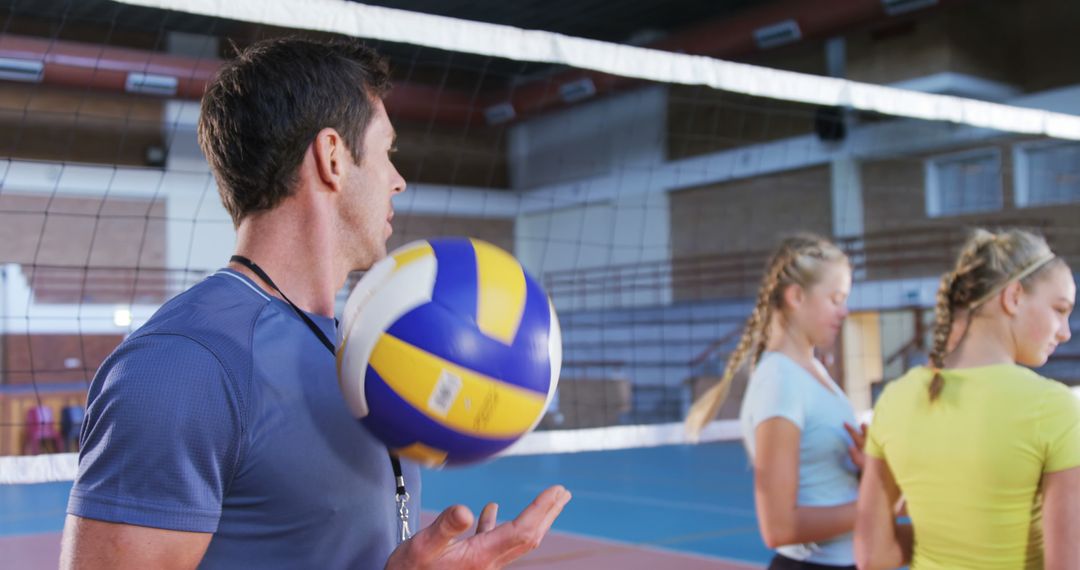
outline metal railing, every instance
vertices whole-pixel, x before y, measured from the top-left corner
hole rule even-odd
[[[616,297],[627,292],[652,293],[661,298],[660,292],[670,290],[672,301],[686,301],[753,296],[771,250],[755,249],[740,252],[678,257],[668,260],[600,266],[547,272],[543,277],[544,286],[554,300],[569,299],[600,295]],[[946,271],[970,230],[953,224],[927,223],[894,230],[870,232],[858,237],[834,240],[849,255],[857,281],[936,276]],[[1080,227],[1053,226],[1046,220],[1032,219],[995,220],[990,227],[1022,227],[1032,229],[1046,236],[1056,251],[1076,267],[1080,257]]]
[[[58,304],[107,303],[138,304],[159,304],[189,287],[207,275],[207,270],[96,266],[84,267],[34,264],[22,266],[22,271],[31,290],[33,301],[40,303]]]

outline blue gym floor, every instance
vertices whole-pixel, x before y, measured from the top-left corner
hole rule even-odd
[[[679,553],[717,562],[715,568],[725,567],[723,561],[766,564],[771,556],[759,538],[753,506],[752,477],[740,442],[720,443],[560,455],[506,457],[480,466],[424,472],[422,509],[435,512],[455,503],[465,503],[477,513],[487,501],[500,503],[500,521],[513,517],[542,489],[557,482],[572,490],[573,499],[553,526],[557,534],[657,552]],[[34,538],[39,545],[43,535],[55,535],[61,530],[70,483],[0,486],[0,542],[13,545],[12,537]]]

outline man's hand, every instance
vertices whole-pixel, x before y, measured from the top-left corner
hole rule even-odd
[[[553,486],[544,491],[512,521],[496,526],[498,506],[493,503],[487,505],[481,513],[476,534],[463,540],[455,540],[473,524],[474,516],[469,509],[461,505],[456,505],[444,510],[433,523],[399,546],[390,557],[386,566],[387,570],[407,569],[411,570],[434,569],[493,570],[499,569],[536,548],[572,496],[563,486]]]

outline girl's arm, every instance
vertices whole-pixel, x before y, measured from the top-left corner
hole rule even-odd
[[[1043,527],[1044,532],[1045,566],[1048,570],[1080,568],[1080,542],[1076,538],[1076,531],[1080,526],[1080,466],[1060,471],[1044,474]]]
[[[806,507],[797,505],[799,466],[800,429],[788,419],[776,417],[761,422],[755,430],[755,454],[754,468],[755,502],[761,533],[767,546],[773,548],[784,545],[826,540],[851,531],[854,527],[855,513],[855,503],[851,503],[829,507]]]
[[[913,544],[913,530],[911,525],[898,525],[895,516],[895,507],[900,496],[900,491],[887,464],[884,460],[867,455],[865,459],[865,468],[860,485],[855,528],[855,556],[857,565],[860,570],[895,568],[908,564],[911,559]]]

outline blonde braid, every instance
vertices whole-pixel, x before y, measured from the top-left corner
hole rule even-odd
[[[976,228],[961,249],[953,270],[943,275],[941,285],[937,290],[937,297],[934,309],[934,336],[930,354],[930,365],[935,375],[930,382],[930,402],[935,401],[945,387],[945,378],[941,372],[945,365],[945,356],[948,352],[948,337],[953,331],[956,309],[972,310],[971,304],[1000,278],[988,279],[983,274],[988,269],[987,262],[995,250],[1007,254],[1015,247],[1013,234],[1006,232],[996,233]]]
[[[775,304],[775,298],[766,305],[765,312],[759,325],[757,340],[753,348],[753,356],[751,361],[752,365],[756,366],[768,344],[771,326],[771,321]],[[770,286],[771,296],[776,294],[779,283],[779,279]]]
[[[730,391],[730,387],[738,370],[743,363],[747,354],[752,351],[754,355],[752,363],[756,365],[765,347],[775,294],[783,272],[793,259],[793,254],[784,247],[774,257],[758,291],[758,296],[752,313],[745,323],[743,332],[735,349],[729,357],[720,381],[695,401],[688,412],[685,422],[685,428],[689,438],[696,441],[701,431],[718,413]]]
[[[929,387],[929,393],[931,401],[936,400],[944,385],[944,379],[940,370],[944,367],[944,359],[947,349],[947,342],[950,335],[954,319],[952,308],[952,291],[959,272],[954,270],[944,275],[940,284],[936,300],[932,347],[929,357],[934,375]]]

